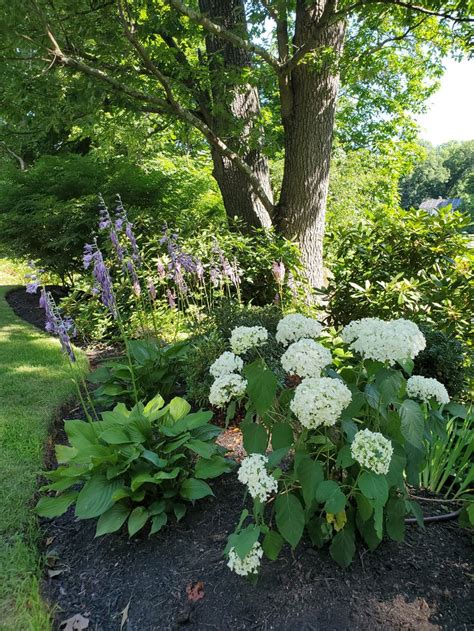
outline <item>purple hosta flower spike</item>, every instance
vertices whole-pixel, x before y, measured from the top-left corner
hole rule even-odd
[[[201,260],[198,259],[196,262],[196,275],[199,281],[203,281],[204,277],[205,269],[204,271],[204,266]]]
[[[99,230],[104,230],[111,227],[112,223],[109,212],[102,195],[99,193],[99,225],[98,223]]]
[[[274,277],[276,281],[279,285],[283,285],[285,277],[285,273],[286,271],[284,263],[281,260],[280,262],[274,261],[272,264],[272,272]]]
[[[157,297],[157,291],[154,283],[152,279],[150,277],[147,281],[147,285],[148,291],[150,298],[153,302],[155,302]]]
[[[41,290],[40,305],[45,311],[45,319],[46,317],[45,329],[50,333],[57,335],[59,338],[63,352],[67,355],[72,362],[76,361],[70,338],[76,336],[76,330],[72,319],[68,318],[63,319],[51,293],[43,289]]]
[[[38,289],[42,283],[40,276],[41,270],[37,270],[34,262],[29,260],[28,266],[32,271],[24,276],[28,281],[26,285],[26,293],[32,294],[36,294]]]
[[[100,293],[100,297],[103,304],[108,308],[115,319],[118,316],[112,282],[108,269],[105,263],[101,252],[96,243],[93,245],[86,245],[87,251],[84,257],[86,270],[93,263],[93,275],[95,282],[95,293]],[[86,265],[86,256],[87,258],[87,268]]]
[[[94,246],[90,244],[85,244],[83,250],[84,251],[83,258],[83,266],[86,271],[90,266],[94,256],[93,252],[94,248]]]
[[[166,277],[166,270],[161,258],[158,258],[157,263],[157,270],[159,278],[162,279]]]
[[[135,235],[133,231],[133,224],[129,220],[125,209],[122,203],[121,197],[117,193],[117,205],[116,207],[117,219],[115,224],[118,231],[120,231],[125,225],[125,233],[130,243],[132,250],[132,258],[135,263],[140,263],[140,255],[137,242]]]
[[[167,289],[167,293],[166,291],[168,303],[170,308],[172,309],[176,308],[176,295],[174,291],[169,289]]]

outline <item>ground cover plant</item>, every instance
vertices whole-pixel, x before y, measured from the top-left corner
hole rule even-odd
[[[15,265],[3,260],[0,266],[0,359],[0,388],[1,392],[0,429],[1,460],[0,475],[3,482],[0,491],[0,503],[2,507],[0,523],[0,617],[4,629],[49,629],[49,613],[40,595],[41,563],[37,547],[40,535],[36,521],[31,510],[31,502],[36,490],[36,476],[42,464],[43,447],[48,435],[52,419],[62,405],[74,395],[74,386],[61,358],[61,352],[57,341],[45,336],[13,314],[4,296],[21,281],[21,275],[15,275]],[[78,350],[78,370],[85,371],[85,356]]]
[[[236,327],[229,338],[229,348],[209,368],[215,379],[210,390],[209,403],[224,408],[234,401],[245,402],[246,416],[241,425],[246,455],[237,474],[253,501],[252,513],[245,509],[226,547],[229,567],[239,575],[256,577],[263,554],[275,561],[285,541],[295,549],[306,531],[314,546],[321,547],[328,543],[331,557],[344,568],[352,562],[359,536],[372,551],[380,544],[385,534],[397,542],[404,539],[406,516],[411,513],[423,527],[422,509],[409,496],[406,483],[417,486],[431,449],[446,436],[446,422],[450,425],[460,413],[467,417],[467,411],[457,404],[453,409],[445,386],[435,379],[412,374],[414,359],[425,347],[426,341],[417,324],[403,319],[384,321],[373,317],[352,321],[340,333],[347,352],[333,356],[326,338],[326,346],[316,341],[322,334],[321,323],[300,314],[289,314],[278,323],[275,339],[281,346],[281,365],[287,377],[282,382],[261,356],[248,364],[244,360],[249,349],[258,352],[269,341],[269,332],[262,326]],[[470,485],[472,469],[467,472],[462,491]],[[463,452],[460,470],[468,459]],[[468,517],[473,517],[471,504],[467,509]]]

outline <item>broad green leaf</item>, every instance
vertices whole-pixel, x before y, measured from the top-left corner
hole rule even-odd
[[[302,537],[305,522],[304,511],[299,499],[292,493],[288,492],[277,496],[275,503],[275,508],[276,522],[279,532],[283,537],[294,549]]]
[[[347,525],[346,528],[337,534],[332,541],[330,548],[330,555],[340,566],[344,568],[349,566],[352,561],[355,551],[354,533]]]
[[[262,416],[268,411],[274,402],[278,385],[278,380],[274,374],[262,359],[258,359],[245,367],[244,373],[248,383],[247,388],[247,392],[250,400],[254,405],[259,415]]]
[[[173,507],[173,511],[178,522],[183,518],[187,510],[187,506],[181,503],[175,503]]]
[[[153,477],[154,481],[159,481],[164,480],[175,479],[180,474],[181,470],[179,467],[175,467],[170,471],[160,471],[156,473]]]
[[[386,404],[397,401],[400,392],[405,381],[400,371],[389,368],[382,368],[377,374],[375,380],[375,384],[381,396],[381,403]]]
[[[332,534],[332,530],[331,525],[327,523],[327,521],[319,517],[313,517],[306,525],[307,530],[313,545],[321,549],[325,543],[330,539]]]
[[[416,519],[418,524],[421,528],[425,528],[423,512],[418,503],[412,500],[411,501],[405,500],[406,506],[408,511],[412,513]]]
[[[372,384],[367,384],[364,390],[365,394],[365,398],[369,406],[374,409],[377,410],[381,407],[381,395],[377,388]]]
[[[289,449],[287,448],[280,448],[282,449],[275,450],[268,454],[268,463],[270,467],[274,467],[278,465],[288,453]]]
[[[123,426],[117,425],[100,433],[100,439],[110,444],[125,444],[134,442],[130,437],[126,429]]]
[[[40,498],[36,506],[36,512],[42,517],[50,518],[59,516],[66,512],[70,505],[75,501],[78,496],[78,491],[70,491],[55,497],[51,497],[47,496]]]
[[[77,455],[78,451],[76,448],[64,445],[56,444],[55,449],[56,458],[58,463],[67,463]]]
[[[90,423],[80,420],[66,420],[64,424],[64,428],[71,445],[79,450],[86,449],[91,445],[98,443],[97,433],[97,429],[101,425],[98,423]]]
[[[166,513],[161,513],[152,517],[152,523],[149,535],[150,536],[159,532],[167,523],[168,517]]]
[[[401,432],[406,441],[416,448],[421,449],[423,445],[424,425],[424,417],[423,412],[419,404],[412,400],[406,399],[399,408],[399,413],[401,421]]]
[[[279,554],[284,543],[283,539],[279,533],[273,530],[269,530],[269,532],[265,536],[262,545],[263,550],[266,555],[269,559],[274,561],[278,558]]]
[[[292,428],[289,423],[275,423],[272,428],[271,432],[271,436],[272,446],[275,451],[282,448],[288,448],[292,446],[294,439],[293,432]]]
[[[365,496],[361,494],[357,494],[356,497],[357,509],[357,513],[360,518],[361,522],[365,522],[372,516],[373,512],[373,507],[371,503]]]
[[[113,497],[114,493],[122,486],[122,481],[115,479],[109,480],[103,475],[96,475],[90,479],[85,483],[78,496],[75,509],[75,515],[80,519],[86,519],[98,517],[112,506],[114,502]]]
[[[160,458],[155,452],[145,449],[142,453],[142,457],[149,462],[153,464],[158,468],[162,468],[166,466],[167,462],[167,460]]]
[[[131,484],[131,489],[133,492],[140,488],[143,484],[148,483],[156,483],[154,476],[148,473],[141,473],[132,477]]]
[[[148,511],[151,516],[153,516],[161,513],[165,511],[166,506],[166,502],[163,500],[156,500],[148,507]]]
[[[295,459],[295,471],[297,478],[301,484],[304,501],[306,506],[309,508],[316,497],[316,490],[318,486],[322,481],[324,476],[322,467],[320,463],[314,460],[309,456],[296,454]]]
[[[144,415],[152,422],[157,419],[157,414],[163,407],[165,403],[163,399],[160,394],[157,394],[145,405],[144,410]]]
[[[137,506],[131,513],[128,519],[128,532],[130,537],[136,534],[140,529],[144,527],[150,515],[149,514],[146,508],[142,506]]]
[[[230,535],[224,552],[226,554],[233,548],[238,556],[242,559],[249,553],[253,546],[258,541],[260,534],[260,529],[256,524],[251,524],[237,533],[234,532]]]
[[[391,459],[388,472],[386,477],[389,487],[396,486],[401,489],[404,489],[405,483],[403,474],[407,460],[402,446],[392,441],[392,443],[394,450]]]
[[[184,417],[189,413],[191,409],[191,405],[185,400],[179,397],[175,397],[170,401],[169,408],[169,412],[174,421],[177,421]]]
[[[409,376],[412,374],[414,367],[414,362],[412,359],[408,358],[409,359],[402,360],[398,360],[397,362]]]
[[[120,502],[116,503],[99,517],[96,529],[95,538],[109,533],[115,532],[120,529],[125,522],[130,513],[130,508],[125,503]]]
[[[337,457],[336,462],[337,466],[341,468],[347,468],[354,464],[355,462],[354,458],[352,457],[350,445],[345,444],[340,450]]]
[[[268,435],[263,425],[256,423],[246,423],[241,426],[243,437],[243,446],[248,454],[257,453],[265,454],[268,443]]]
[[[215,455],[210,459],[199,458],[196,465],[194,473],[195,477],[199,479],[210,479],[218,477],[224,473],[229,472],[232,467],[232,463],[227,459],[219,455]]]
[[[181,496],[182,497],[187,500],[195,500],[200,499],[209,495],[213,495],[212,491],[208,484],[202,480],[191,478],[186,480],[182,483],[179,491]]]
[[[375,510],[371,517],[365,521],[362,520],[358,514],[356,518],[357,527],[369,550],[374,551],[382,541],[382,534],[379,535],[380,529],[378,526],[376,529],[375,520]],[[377,518],[380,522],[380,514],[378,514]]]
[[[395,541],[403,541],[405,533],[405,522],[404,522],[406,511],[405,501],[401,498],[397,497],[389,498],[386,508],[386,530],[389,537]]]
[[[367,499],[371,501],[374,507],[379,506],[384,506],[388,497],[388,485],[385,476],[376,474],[370,471],[364,471],[359,478],[358,483],[359,488]]]
[[[200,456],[204,458],[209,458],[215,453],[216,449],[216,445],[211,443],[204,442],[197,439],[189,439],[185,446]]]
[[[341,490],[338,483],[332,480],[326,480],[328,481],[323,481],[317,486],[316,495],[317,501],[321,503],[324,502],[325,504],[324,508],[327,513],[340,513],[344,508],[346,504],[346,498],[344,494]]]

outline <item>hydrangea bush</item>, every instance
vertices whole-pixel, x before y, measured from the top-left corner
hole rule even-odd
[[[241,426],[247,455],[241,463],[238,478],[253,501],[252,513],[245,509],[225,548],[229,568],[240,575],[256,577],[263,555],[274,561],[286,542],[294,549],[306,533],[317,548],[328,544],[331,557],[344,568],[351,563],[359,539],[373,551],[386,535],[396,541],[403,540],[406,514],[413,514],[423,526],[421,510],[408,494],[406,484],[417,484],[425,462],[426,444],[442,435],[449,410],[449,398],[443,385],[434,380],[412,375],[414,358],[425,346],[425,338],[415,323],[402,319],[387,321],[371,318],[350,322],[342,331],[341,339],[331,340],[318,322],[299,314],[290,314],[278,323],[276,337],[281,349],[281,365],[286,376],[282,379],[263,360],[262,350],[269,337],[262,327],[240,327],[231,332],[229,343],[232,352],[226,351],[213,364],[210,371],[214,379],[210,392],[209,403],[223,408],[243,404],[247,413]],[[245,359],[256,351],[260,356],[250,362]]]

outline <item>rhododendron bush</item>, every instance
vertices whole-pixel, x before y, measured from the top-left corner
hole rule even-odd
[[[306,533],[317,548],[328,544],[331,557],[344,568],[351,563],[359,539],[373,551],[386,535],[397,542],[404,538],[406,515],[412,514],[423,524],[421,510],[408,494],[407,483],[417,484],[425,459],[426,444],[443,434],[445,417],[449,412],[449,398],[443,385],[435,380],[412,375],[414,357],[425,348],[425,338],[415,323],[402,319],[384,321],[374,318],[353,321],[343,329],[340,338],[333,338],[317,321],[299,314],[290,314],[279,322],[275,338],[281,349],[281,365],[286,376],[283,381],[266,364],[260,353],[272,334],[262,327],[238,327],[231,333],[228,350],[209,368],[214,381],[210,391],[210,404],[226,409],[230,419],[237,408],[244,408],[245,417],[241,426],[246,456],[241,463],[238,478],[253,501],[253,511],[244,510],[226,548],[229,568],[240,575],[256,577],[263,557],[275,560],[286,542],[294,549]],[[260,357],[250,363],[245,359],[249,350]]]

